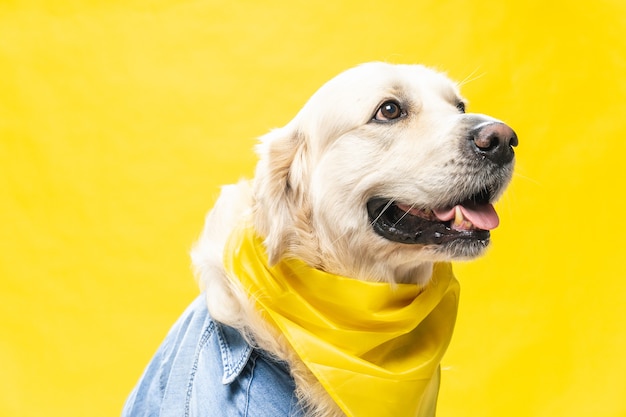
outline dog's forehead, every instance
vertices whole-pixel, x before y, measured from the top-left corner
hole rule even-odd
[[[458,101],[461,97],[457,85],[444,74],[430,68],[420,65],[397,65],[378,62],[374,62],[360,65],[342,72],[322,86],[311,99],[311,101],[321,101],[347,105],[366,104],[370,106],[378,104],[381,99],[407,96],[424,100],[435,97],[450,102]]]
[[[421,65],[397,65],[378,62],[363,64],[341,73],[322,86],[309,100],[290,124],[297,130],[315,138],[316,144],[322,147],[351,129],[367,124],[375,115],[378,107],[386,100],[395,100],[415,108],[447,109],[456,112],[453,106],[461,99],[456,84],[441,73]]]

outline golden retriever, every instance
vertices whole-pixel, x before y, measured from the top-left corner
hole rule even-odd
[[[296,258],[315,268],[359,280],[427,285],[435,262],[475,258],[483,253],[489,244],[491,230],[499,224],[492,205],[501,195],[512,177],[517,136],[507,125],[489,116],[465,112],[466,100],[460,95],[457,85],[441,73],[420,65],[395,65],[384,63],[367,63],[341,73],[320,88],[288,124],[263,136],[258,147],[259,161],[253,181],[225,187],[213,210],[208,215],[205,228],[191,255],[199,280],[206,293],[208,309],[214,319],[249,335],[257,346],[288,365],[300,399],[306,406],[310,416],[344,416],[342,412],[276,329],[267,323],[248,296],[226,278],[221,254],[231,230],[243,215],[249,215],[259,235],[263,237],[270,265],[284,258]]]

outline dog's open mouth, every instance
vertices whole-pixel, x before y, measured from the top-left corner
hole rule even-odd
[[[479,243],[486,246],[490,238],[490,231],[499,225],[498,215],[490,202],[489,192],[481,192],[463,201],[432,209],[415,207],[410,205],[383,198],[374,198],[368,201],[367,206],[369,220],[375,232],[386,239],[399,243],[432,245],[437,244],[444,244],[456,242]]]

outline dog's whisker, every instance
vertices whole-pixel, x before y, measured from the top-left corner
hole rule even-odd
[[[377,217],[370,222],[370,226],[373,226],[380,218],[388,208],[392,205],[395,200],[393,199],[392,199],[387,202],[385,206],[378,215]],[[334,244],[347,234],[347,231],[336,238],[332,243]]]
[[[403,215],[393,224],[394,227],[401,221],[409,214],[408,212],[415,207],[415,204],[412,204],[409,209],[410,210],[405,211]]]
[[[370,222],[370,226],[373,226],[380,218],[389,207],[394,203],[395,199],[390,199],[385,206],[378,215],[377,217]]]
[[[484,76],[487,73],[483,73],[476,75],[479,69],[477,68],[473,71],[461,81],[457,83],[457,87],[461,87]]]
[[[514,177],[518,177],[522,179],[530,182],[536,185],[540,186],[543,184],[537,180],[534,179],[534,178],[527,176],[524,175],[517,172],[514,172],[513,175]]]
[[[332,242],[333,246],[335,244],[348,233],[346,232],[343,233],[335,239]]]
[[[394,200],[393,199],[389,201],[388,201],[384,208],[380,212],[377,217],[370,222],[370,226],[373,226],[380,218],[387,209],[393,204]],[[334,240],[333,240],[332,244],[336,244],[341,238],[347,234],[347,232],[345,232],[339,236]]]

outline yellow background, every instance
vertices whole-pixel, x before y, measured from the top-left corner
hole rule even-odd
[[[469,110],[491,114],[508,122],[519,133],[518,170],[508,195],[498,204],[502,222],[489,255],[477,262],[455,266],[462,288],[460,315],[452,345],[445,359],[439,416],[626,416],[626,290],[624,196],[626,134],[626,3],[622,1],[351,1],[347,2],[162,0],[4,1],[0,5],[0,416],[118,416],[124,400],[166,332],[197,291],[189,266],[188,252],[218,191],[218,186],[251,174],[255,160],[251,149],[257,136],[288,122],[315,89],[338,72],[363,61],[419,62],[440,68],[457,80],[469,80],[462,89],[471,102]]]

